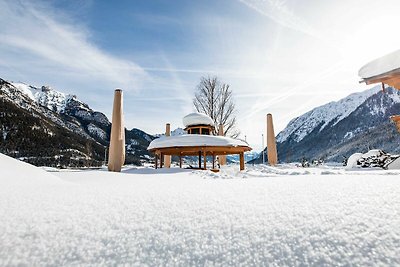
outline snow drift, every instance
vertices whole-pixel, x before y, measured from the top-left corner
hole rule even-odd
[[[148,266],[258,266],[333,265],[337,266],[400,265],[400,217],[397,212],[400,208],[400,185],[399,172],[390,171],[346,171],[342,168],[323,166],[319,168],[298,168],[292,165],[285,165],[274,168],[266,166],[250,166],[243,172],[237,172],[237,166],[223,168],[218,174],[206,171],[129,169],[121,173],[111,173],[103,170],[87,171],[65,171],[53,172],[60,180],[40,169],[0,156],[0,179],[0,266],[112,266],[117,265]],[[28,182],[37,181],[38,187],[7,186],[15,181]]]
[[[40,168],[27,163],[23,162],[0,153],[0,187],[5,187],[13,185],[23,186],[27,187],[47,185],[53,185],[66,183],[59,178]]]

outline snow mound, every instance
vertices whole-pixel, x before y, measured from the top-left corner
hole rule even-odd
[[[207,125],[214,126],[214,121],[207,115],[203,113],[199,113],[195,112],[196,113],[191,113],[187,115],[183,118],[183,123],[185,127],[196,125]]]
[[[359,159],[361,159],[363,155],[363,153],[355,153],[353,154],[348,158],[346,166],[346,169],[350,169],[359,167],[358,163]]]
[[[47,172],[41,168],[37,167],[10,157],[0,153],[0,187],[6,187],[15,185],[20,186],[36,186],[49,185],[60,184],[64,183],[61,179]]]

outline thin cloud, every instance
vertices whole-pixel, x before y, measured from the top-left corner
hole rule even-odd
[[[303,33],[315,37],[319,36],[318,35],[317,31],[314,29],[306,22],[302,19],[291,12],[286,5],[286,1],[280,0],[239,0],[239,1],[260,14],[269,18],[275,22],[283,26]]]
[[[272,106],[276,105],[281,102],[286,100],[295,95],[300,91],[304,90],[304,89],[325,79],[336,73],[343,67],[343,62],[341,61],[327,69],[315,74],[315,76],[311,79],[307,80],[303,83],[293,87],[282,90],[283,93],[271,98],[267,101],[260,101],[253,105],[252,109],[245,115],[245,119],[248,119],[252,117],[256,114],[268,110]],[[297,112],[304,111],[304,105],[299,105],[296,111],[286,117],[291,117]]]
[[[56,72],[68,75],[85,75],[94,80],[99,80],[126,87],[127,90],[136,88],[140,80],[146,76],[146,72],[139,66],[133,62],[115,57],[104,52],[89,41],[89,32],[83,27],[67,20],[62,14],[55,15],[56,11],[49,6],[39,6],[30,2],[4,1],[0,3],[0,36],[0,56],[4,59],[0,64],[9,69],[12,64],[14,69],[17,62],[21,62],[21,67],[25,67],[22,62],[29,56],[32,60],[30,68],[36,68],[40,71],[47,70],[51,67],[51,72]],[[10,58],[9,51],[13,51],[13,62],[7,62],[4,58]]]

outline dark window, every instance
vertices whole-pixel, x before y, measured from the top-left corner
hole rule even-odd
[[[202,128],[202,134],[205,135],[209,135],[210,134],[210,130],[207,128]]]
[[[200,134],[200,129],[198,128],[192,128],[191,130],[191,134]]]

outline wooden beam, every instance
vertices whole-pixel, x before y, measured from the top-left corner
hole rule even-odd
[[[181,169],[182,167],[182,155],[180,155],[179,158],[179,165]]]
[[[400,68],[398,69],[397,69],[384,73],[372,77],[366,78],[363,79],[363,80],[367,85],[370,84],[378,83],[383,82],[386,84],[389,84],[385,81],[393,79],[399,79],[400,77]]]
[[[170,168],[171,164],[171,155],[164,155],[164,167],[166,168]],[[167,122],[166,127],[165,136],[168,137],[170,136],[171,132],[170,128],[170,124],[168,123]]]
[[[198,166],[200,170],[201,168],[201,151],[198,151],[198,159],[199,163],[198,161],[199,165],[200,166]]]
[[[190,155],[194,156],[198,155],[199,150],[203,151],[204,149],[207,153],[207,155],[212,155],[213,153],[216,155],[237,154],[241,152],[250,151],[251,149],[250,147],[246,146],[230,147],[232,146],[201,146],[203,147],[195,146],[178,146],[174,147],[159,148],[148,150],[152,152],[156,150],[161,152],[164,154],[172,155],[176,155],[179,156],[182,152],[182,155]]]
[[[206,152],[204,149],[203,153],[204,165],[204,170],[206,170]]]
[[[379,83],[386,84],[390,86],[400,90],[400,74],[396,74],[396,75],[393,74],[389,76],[384,76],[372,79],[367,79],[366,82],[367,85],[372,84]]]
[[[162,153],[160,153],[160,168],[164,167],[163,166],[164,154]]]
[[[212,154],[212,169],[215,169],[215,154]]]
[[[157,164],[158,166],[158,156],[159,155],[155,154],[155,169],[159,168],[158,167]]]
[[[245,169],[244,160],[244,152],[241,152],[239,153],[240,157],[240,169],[241,171]]]

